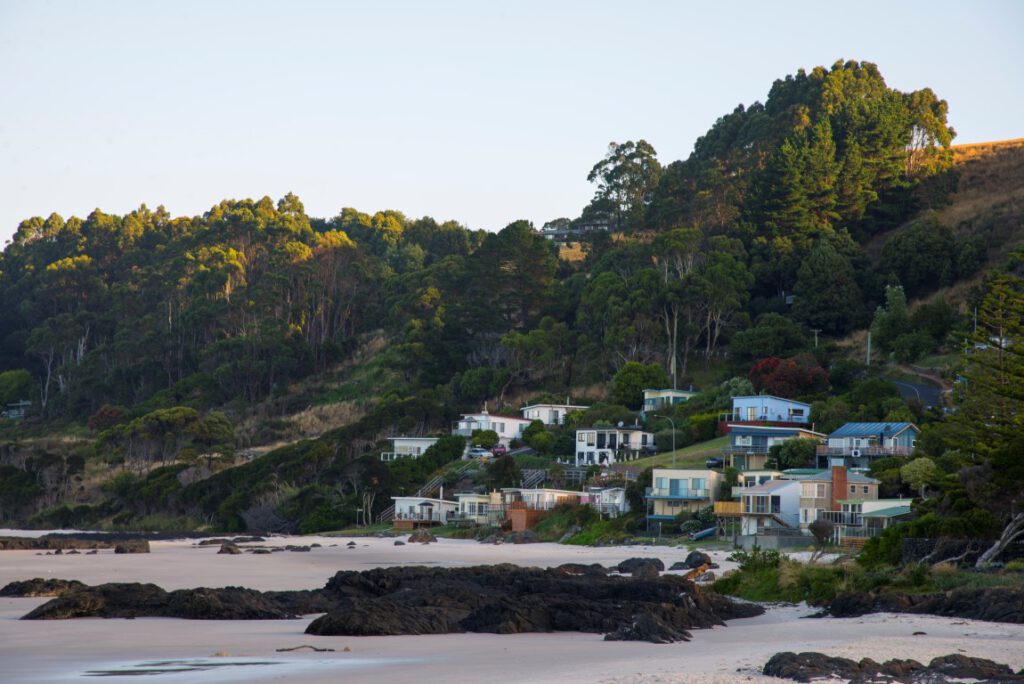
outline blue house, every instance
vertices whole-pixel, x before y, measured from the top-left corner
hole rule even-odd
[[[915,449],[920,430],[915,424],[907,422],[874,422],[872,423],[847,423],[829,435],[827,444],[818,448],[818,456],[827,458],[832,464],[859,468],[868,467],[870,459],[900,455],[910,455]]]
[[[804,427],[792,426],[767,426],[729,423],[730,445],[724,449],[724,466],[737,468],[742,471],[764,469],[766,465],[770,447],[790,439],[811,439],[821,443],[827,438],[825,434],[815,432]]]
[[[805,425],[809,423],[810,405],[805,403],[769,395],[757,395],[755,396],[740,396],[732,398],[732,412],[727,421],[733,423],[791,424],[800,425]]]

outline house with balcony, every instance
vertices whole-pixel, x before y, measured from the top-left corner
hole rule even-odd
[[[390,461],[402,458],[417,458],[438,441],[437,437],[406,437],[394,437],[388,438],[392,443],[392,447],[390,451],[381,452],[381,461]]]
[[[876,536],[893,524],[907,520],[911,517],[911,500],[900,498],[896,499],[845,499],[839,501],[840,511],[819,511],[817,518],[831,521],[835,526],[834,539],[838,543],[848,539],[865,539]]]
[[[493,430],[498,436],[500,444],[508,448],[512,440],[521,438],[523,431],[532,421],[519,417],[496,415],[492,415],[485,409],[479,413],[463,414],[460,420],[453,426],[452,434],[470,438],[475,431]]]
[[[843,465],[853,468],[868,468],[872,459],[894,456],[909,455],[913,453],[920,430],[915,424],[907,422],[875,422],[873,423],[847,423],[829,435],[826,444],[819,446],[817,452],[819,465]]]
[[[800,481],[776,479],[761,484],[743,489],[740,496],[741,509],[740,520],[740,535],[762,535],[780,531],[786,533],[797,532],[800,528],[800,502],[802,489]]]
[[[594,507],[603,517],[614,518],[630,511],[630,507],[625,495],[625,488],[620,486],[610,487],[589,487],[580,499],[580,503]]]
[[[684,403],[697,394],[697,393],[691,390],[670,389],[643,389],[643,410],[646,412],[655,412],[672,406],[676,404]]]
[[[450,500],[435,498],[413,496],[409,497],[392,497],[394,504],[393,528],[397,530],[411,530],[423,526],[442,525],[453,519],[457,515],[458,503]]]
[[[623,427],[595,427],[576,430],[575,466],[599,465],[606,468],[616,463],[637,459],[643,455],[653,454],[655,449],[654,435],[638,426],[627,426]]]
[[[523,418],[528,421],[539,420],[547,426],[557,426],[564,425],[566,418],[570,413],[579,411],[580,412],[585,411],[588,407],[579,405],[565,404],[539,404],[527,405],[520,409]]]
[[[456,520],[463,521],[483,526],[498,526],[506,517],[506,505],[501,491],[494,491],[489,493],[461,492],[456,494],[457,506]]]
[[[842,466],[834,466],[830,469],[822,470],[806,469],[788,470],[783,473],[784,478],[798,481],[801,485],[800,502],[800,525],[804,530],[823,512],[842,512],[842,501],[856,498],[865,501],[873,501],[878,499],[878,489],[879,481],[862,474],[853,472]]]
[[[742,423],[769,426],[809,426],[810,404],[768,395],[732,397],[732,413],[721,415],[720,421],[723,431],[728,431],[730,424]]]
[[[652,471],[652,486],[646,489],[645,496],[649,520],[671,521],[681,512],[694,512],[713,504],[718,498],[718,492],[724,476],[721,472],[709,469],[683,469],[659,468]]]
[[[825,434],[816,432],[805,426],[794,425],[790,426],[769,426],[741,423],[728,423],[728,429],[731,444],[723,450],[723,464],[727,467],[733,467],[742,471],[749,470],[759,470],[765,468],[771,446],[781,443],[789,439],[811,439],[822,443],[826,438]]]

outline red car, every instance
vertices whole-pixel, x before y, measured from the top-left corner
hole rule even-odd
[[[495,445],[491,450],[492,454],[497,457],[503,456],[508,454],[508,448],[502,445]]]

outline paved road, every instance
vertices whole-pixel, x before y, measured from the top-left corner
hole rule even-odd
[[[942,407],[944,403],[942,399],[942,393],[941,389],[931,385],[920,383],[914,383],[898,380],[890,380],[896,386],[904,400],[910,401],[911,400],[919,401],[925,408]]]

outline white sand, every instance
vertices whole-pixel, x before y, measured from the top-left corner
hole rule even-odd
[[[135,668],[163,660],[223,664],[219,668],[142,677],[145,682],[295,682],[310,684],[344,681],[388,684],[470,681],[496,678],[503,682],[613,683],[724,682],[770,681],[757,671],[774,652],[811,650],[855,658],[912,657],[925,662],[934,656],[960,652],[1004,662],[1016,669],[1024,667],[1024,626],[885,614],[856,619],[800,619],[811,611],[800,607],[779,607],[758,618],[730,622],[729,627],[695,631],[692,642],[669,645],[607,642],[592,634],[462,635],[386,637],[316,637],[303,634],[309,619],[282,621],[192,621],[154,618],[127,620],[16,621],[21,616],[47,599],[0,599],[0,681],[16,683],[79,681],[86,672]],[[153,542],[151,554],[117,555],[105,550],[96,555],[39,556],[33,551],[0,551],[0,583],[39,576],[79,580],[93,584],[112,581],[147,581],[168,589],[236,585],[265,590],[321,587],[336,570],[419,563],[453,566],[506,562],[545,567],[567,562],[614,564],[631,556],[659,556],[667,565],[684,558],[687,550],[658,547],[584,548],[546,544],[493,546],[445,539],[436,544],[395,547],[388,539],[356,539],[358,546],[349,551],[346,538],[274,538],[271,544],[325,544],[309,553],[217,555],[217,547],[195,547],[193,541]],[[278,653],[275,649],[306,644],[336,649],[334,653]],[[117,681],[138,681],[140,677],[117,677]]]

